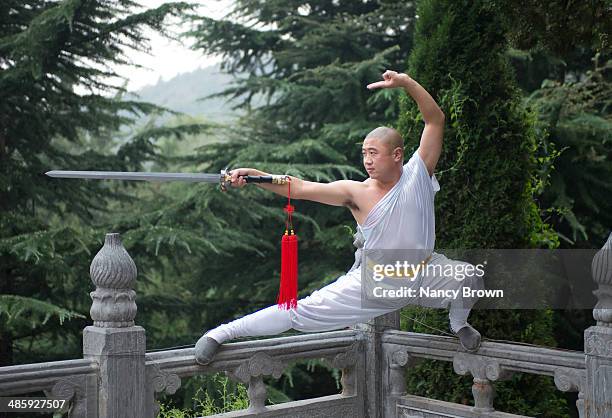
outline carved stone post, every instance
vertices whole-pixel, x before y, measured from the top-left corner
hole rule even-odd
[[[225,372],[227,376],[234,380],[249,386],[247,390],[249,400],[249,406],[246,412],[255,414],[267,412],[268,408],[264,405],[267,397],[267,392],[263,377],[267,375],[270,375],[277,379],[280,378],[286,366],[285,362],[273,358],[263,352],[257,352],[233,370]]]
[[[483,356],[467,353],[459,352],[453,358],[453,364],[454,370],[457,374],[462,375],[472,374],[473,379],[472,392],[474,399],[473,411],[485,415],[495,411],[493,404],[495,393],[495,389],[492,382],[510,379],[512,373],[504,369],[495,361],[490,360]]]
[[[357,385],[356,381],[358,372],[357,369],[362,349],[360,342],[354,342],[348,351],[324,358],[324,361],[333,368],[340,369],[342,374],[341,377],[342,390],[341,395],[347,397],[358,395],[357,390]]]
[[[364,348],[365,348],[365,371],[364,392],[365,416],[369,418],[382,418],[386,416],[385,404],[388,399],[387,396],[388,387],[387,376],[385,370],[386,362],[384,359],[385,355],[381,339],[381,334],[387,329],[399,329],[399,311],[395,311],[390,313],[377,317],[363,324],[358,324],[354,327],[364,332],[366,336]],[[402,370],[397,370],[398,373],[402,373]]]
[[[585,332],[584,339],[587,379],[587,392],[585,398],[585,418],[602,418],[612,416],[612,366],[612,233],[606,243],[595,256],[592,263],[592,270],[593,278],[598,285],[598,289],[594,292],[599,300],[593,311],[593,316],[597,324],[588,328]]]
[[[394,344],[384,343],[383,348],[384,355],[383,362],[383,370],[385,373],[383,376],[383,385],[384,417],[395,417],[397,409],[397,401],[403,396],[407,395],[406,384],[406,368],[414,366],[418,360],[409,354],[403,346]]]
[[[105,236],[105,244],[94,258],[90,267],[91,279],[97,289],[90,293],[93,302],[90,311],[94,324],[85,328],[83,335],[83,348],[84,358],[96,361],[100,369],[98,403],[99,418],[112,417],[140,417],[145,409],[145,361],[146,341],[144,328],[135,325],[134,320],[137,311],[134,287],[137,274],[136,266],[123,246],[118,233],[110,233]]]
[[[554,373],[554,382],[557,388],[558,389],[564,392],[578,392],[578,398],[576,402],[577,409],[579,413],[579,418],[584,418],[584,391],[586,375],[583,370],[568,369],[562,368],[557,368]]]

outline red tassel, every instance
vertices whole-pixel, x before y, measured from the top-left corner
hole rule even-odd
[[[290,181],[288,177],[288,203],[283,210],[287,213],[286,229],[281,242],[281,271],[280,286],[277,301],[278,308],[288,310],[297,307],[297,297],[298,259],[298,239],[293,230],[292,215],[294,208],[290,203]]]
[[[298,240],[292,229],[290,236],[287,232],[282,238],[281,247],[281,272],[280,287],[277,302],[278,307],[287,310],[297,307],[297,272],[298,258],[297,247]]]

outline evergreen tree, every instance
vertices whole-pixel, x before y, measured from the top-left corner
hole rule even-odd
[[[534,55],[545,67],[540,69],[539,74],[546,74],[546,62],[553,64],[554,72],[550,78],[563,83],[568,76],[578,78],[593,67],[592,58],[597,53],[604,54],[609,53],[612,46],[610,36],[612,32],[612,11],[608,0],[594,0],[579,2],[568,0],[508,0],[495,3],[500,8],[501,16],[508,30],[508,41],[516,50],[520,50],[528,61]],[[536,88],[541,86],[537,83]]]
[[[149,104],[117,99],[125,89],[112,83],[117,79],[112,66],[129,63],[129,50],[147,50],[146,27],[164,32],[164,17],[171,15],[177,16],[190,8],[184,3],[166,4],[156,9],[139,11],[137,3],[130,1],[47,1],[35,0],[23,1],[7,0],[0,3],[0,90],[3,96],[0,106],[0,296],[0,365],[26,361],[80,356],[80,336],[90,304],[88,270],[93,251],[100,247],[107,226],[101,227],[95,221],[105,222],[106,200],[125,200],[127,195],[118,188],[99,182],[53,181],[42,174],[50,169],[115,170],[138,170],[144,161],[156,158],[154,140],[159,132],[142,133],[116,145],[115,154],[100,152],[86,144],[88,135],[101,137],[132,121],[130,115],[149,112],[157,108]],[[26,338],[37,343],[32,353],[20,345]],[[70,318],[81,318],[76,321],[62,322]],[[56,316],[60,321],[49,321]]]
[[[190,35],[197,38],[196,47],[207,53],[225,54],[224,67],[233,75],[248,74],[225,93],[238,106],[250,111],[237,126],[217,130],[215,137],[224,138],[215,144],[206,143],[191,157],[173,158],[171,164],[157,165],[157,169],[206,172],[217,172],[225,167],[252,166],[278,173],[286,172],[313,180],[332,180],[338,177],[365,178],[360,166],[360,142],[369,130],[398,116],[394,92],[366,93],[365,84],[379,77],[385,66],[400,66],[409,49],[413,9],[391,2],[272,3],[244,1],[238,2],[230,19],[219,21],[196,17],[198,26]],[[111,229],[123,232],[123,241],[139,267],[139,277],[146,276],[146,286],[139,285],[139,323],[154,335],[155,342],[167,347],[189,337],[192,344],[207,328],[274,303],[278,289],[280,240],[284,226],[283,199],[254,187],[222,193],[210,184],[168,184],[139,195],[143,200],[136,212],[128,205],[116,208]],[[335,279],[350,266],[353,252],[350,215],[340,209],[299,201],[295,219],[300,240],[300,288],[302,296]],[[311,396],[338,391],[333,380],[297,369],[277,384],[293,398],[311,390]],[[181,316],[156,311],[163,303],[181,307]],[[188,381],[182,404],[188,407],[197,388]],[[266,29],[254,29],[249,22],[256,21]]]
[[[563,247],[597,248],[605,242],[612,224],[612,203],[609,198],[612,193],[612,184],[606,180],[612,177],[612,112],[610,104],[612,95],[612,54],[604,55],[598,53],[594,58],[594,67],[579,80],[562,83],[552,80],[546,80],[541,88],[533,92],[525,102],[537,111],[539,118],[538,128],[549,152],[557,154],[553,162],[554,166],[548,169],[544,193],[542,197],[543,207],[550,208],[550,222],[563,240]]]
[[[236,130],[237,140],[204,149],[193,161],[207,161],[217,169],[230,160],[232,166],[249,166],[276,173],[287,173],[308,179],[327,181],[347,176],[360,181],[364,176],[349,169],[358,164],[359,143],[372,127],[393,121],[398,112],[396,103],[400,92],[382,91],[368,98],[361,87],[378,77],[383,68],[404,68],[403,61],[414,44],[420,47],[411,57],[410,74],[436,93],[449,118],[448,145],[439,166],[446,191],[466,203],[456,206],[440,198],[440,245],[444,247],[556,247],[559,241],[554,231],[542,221],[534,197],[538,191],[538,166],[534,155],[539,144],[536,134],[535,115],[522,109],[509,63],[505,58],[509,34],[507,9],[497,4],[458,2],[454,8],[446,1],[435,7],[424,1],[419,16],[421,26],[418,43],[412,41],[413,13],[409,5],[389,2],[289,2],[239,1],[226,20],[203,19],[193,34],[198,40],[196,48],[223,55],[225,71],[249,73],[224,95],[236,99],[239,106],[251,111]],[[353,223],[346,211],[298,201],[301,242],[300,282],[303,296],[335,278],[348,267],[344,261],[353,250],[348,244]],[[241,315],[271,303],[278,282],[270,277],[270,271],[278,272],[277,224],[282,218],[280,198],[249,188],[229,196],[233,206],[252,208],[252,213],[241,215],[239,228],[272,249],[261,262],[254,265],[249,257],[233,263],[232,284],[245,280],[240,272],[249,272],[249,287],[256,287],[258,304],[246,306],[234,315]],[[554,346],[551,312],[495,312],[474,321],[487,337],[512,339]],[[552,416],[565,410],[565,402],[550,381],[534,376],[516,376],[511,382],[499,384],[498,407],[516,412],[533,412],[546,408]],[[470,383],[457,384],[457,377],[443,364],[425,374],[414,374],[412,382],[422,381],[414,390],[429,396],[444,397],[459,401],[469,398]],[[407,113],[399,123],[411,149],[423,129],[415,106],[408,97],[402,105]],[[205,264],[211,280],[215,280],[215,297],[236,289],[222,272],[227,266],[219,263],[221,271]],[[478,202],[464,184],[468,183],[493,194]],[[432,324],[446,328],[445,313],[428,311]],[[536,387],[552,395],[544,404],[532,396]],[[269,101],[257,107],[250,106],[257,94],[263,94]],[[421,313],[407,310],[403,314],[404,326],[408,318]],[[273,214],[272,223],[265,215],[252,221],[253,213]],[[233,311],[215,312],[223,320]],[[451,69],[450,77],[444,77],[439,68]],[[499,189],[492,189],[493,179],[500,179]],[[498,209],[486,204],[499,198]],[[497,159],[504,152],[517,158]],[[231,208],[223,213],[236,220]],[[494,227],[483,215],[496,220]],[[489,158],[476,159],[481,151]],[[430,331],[411,324],[415,330]],[[484,108],[491,119],[481,115]],[[332,250],[336,258],[326,258]],[[464,174],[455,177],[454,169]],[[492,168],[494,177],[487,174]]]
[[[563,247],[599,248],[609,235],[610,217],[610,185],[602,179],[609,178],[612,165],[610,100],[612,85],[612,47],[609,36],[611,31],[612,12],[607,1],[599,0],[578,3],[561,0],[542,2],[538,0],[522,1],[509,1],[499,3],[507,24],[511,48],[509,52],[519,85],[529,94],[525,101],[527,106],[535,110],[538,116],[537,135],[544,142],[539,156],[548,159],[540,188],[544,193],[539,199],[546,218],[559,236]]]

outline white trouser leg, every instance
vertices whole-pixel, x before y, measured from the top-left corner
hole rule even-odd
[[[455,332],[467,324],[467,319],[472,308],[477,301],[479,297],[464,297],[462,288],[477,289],[484,289],[484,281],[482,277],[476,276],[473,264],[469,275],[465,273],[463,278],[458,275],[454,275],[445,276],[440,274],[428,275],[423,275],[421,287],[428,287],[433,290],[459,290],[458,297],[449,299],[441,298],[433,298],[421,299],[420,304],[424,306],[442,308],[450,308],[449,317],[451,329]],[[442,254],[434,252],[431,260],[428,264],[432,266],[440,266],[443,271],[451,268],[455,271],[467,271],[466,266],[472,265],[467,262],[451,259]]]
[[[284,332],[292,328],[292,325],[289,311],[283,309],[279,309],[276,304],[268,307],[232,321],[221,325],[209,331],[205,334],[211,337],[220,343],[240,337],[274,335]]]
[[[290,310],[278,309],[277,305],[273,305],[222,325],[205,333],[221,343],[225,341],[241,337],[254,336],[275,335],[291,329],[303,332],[320,332],[341,329],[370,319],[396,309],[385,308],[361,308],[361,290],[360,269],[341,276],[335,281],[314,292],[310,295],[299,300],[295,309]]]

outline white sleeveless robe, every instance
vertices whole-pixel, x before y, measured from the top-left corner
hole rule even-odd
[[[416,150],[403,168],[401,177],[391,190],[371,209],[362,226],[358,224],[354,243],[358,248],[355,254],[355,262],[348,272],[332,283],[314,292],[309,296],[298,301],[298,306],[290,312],[294,329],[307,332],[337,329],[362,322],[399,308],[386,306],[375,308],[362,306],[361,295],[361,272],[360,263],[362,250],[387,249],[423,249],[427,255],[432,254],[435,243],[435,227],[434,198],[440,187],[435,175],[430,177],[426,165]],[[430,263],[449,259],[439,254],[433,253]],[[403,299],[403,304],[407,305],[414,301]]]

